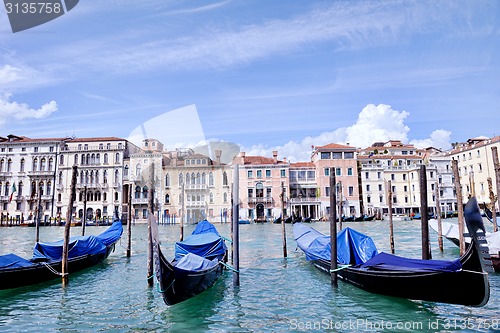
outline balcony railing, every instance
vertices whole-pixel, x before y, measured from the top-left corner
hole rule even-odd
[[[186,189],[184,190],[207,190],[207,184],[186,184],[184,188]]]
[[[102,189],[106,189],[108,188],[108,184],[106,183],[80,183],[76,184],[76,186],[77,189],[84,189],[86,186],[88,190]]]
[[[52,176],[54,175],[54,171],[28,171],[28,176]]]
[[[206,207],[207,203],[204,201],[189,201],[187,202],[186,203],[186,207],[191,208],[196,207],[194,208]]]
[[[147,204],[148,202],[148,198],[132,198],[132,204]]]
[[[294,203],[320,203],[320,202],[319,198],[313,197],[298,197],[296,198],[290,198],[290,202],[293,204]]]
[[[248,197],[247,201],[248,201],[249,204],[259,204],[257,203],[272,204],[273,202],[273,198],[271,197]]]

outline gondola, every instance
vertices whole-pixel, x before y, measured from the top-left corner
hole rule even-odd
[[[493,222],[493,214],[491,210],[485,207],[484,211],[484,215],[492,224]],[[497,221],[497,226],[500,225],[500,216],[498,212],[496,213]]]
[[[33,258],[29,260],[23,258],[12,253],[0,256],[0,290],[15,288],[31,285],[51,280],[60,277],[61,272],[63,240],[47,243],[36,243],[34,247]],[[95,265],[106,259],[115,248],[115,244],[121,237],[123,230],[121,220],[113,223],[110,227],[98,236],[85,236],[71,237],[69,242],[68,263],[68,272],[73,273]]]
[[[491,261],[495,272],[500,272],[500,231],[495,232],[491,233],[486,232],[486,236],[485,234]],[[459,229],[458,225],[447,221],[442,222],[442,235],[457,246],[460,246],[459,239],[460,238]],[[438,221],[432,218],[429,222],[429,226],[438,234]],[[469,246],[471,240],[470,237],[464,237],[465,246]]]
[[[365,214],[364,221],[371,221],[375,219],[376,215],[375,213],[374,215],[370,216],[366,216]]]
[[[222,274],[224,267],[222,263],[226,261],[227,255],[227,248],[223,237],[220,236],[214,225],[205,220],[198,223],[191,235],[183,241],[176,242],[175,247],[175,257],[171,262],[164,257],[160,246],[157,223],[153,222],[151,226],[155,277],[158,284],[158,290],[162,294],[164,302],[168,305],[173,305],[182,302],[199,294],[212,286]]]
[[[337,260],[340,268],[337,272],[339,278],[369,292],[414,300],[430,301],[471,306],[483,306],[488,302],[490,293],[488,275],[487,271],[492,269],[490,261],[485,257],[484,240],[484,227],[476,200],[473,196],[465,207],[465,215],[468,228],[473,240],[462,257],[452,261],[411,259],[383,253],[378,253],[371,238],[349,228],[342,230],[337,236]],[[304,251],[307,259],[324,272],[330,273],[330,236],[325,236],[319,232],[303,224],[294,224],[294,234],[298,247]]]

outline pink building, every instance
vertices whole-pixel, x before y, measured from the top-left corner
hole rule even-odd
[[[342,200],[342,215],[349,216],[353,215],[358,216],[363,214],[360,208],[357,156],[357,148],[350,146],[331,143],[327,145],[313,147],[313,151],[311,159],[316,168],[316,181],[318,189],[318,197],[321,204],[321,217],[327,217],[330,213],[330,168],[334,168],[336,177],[336,181],[338,185],[337,200]]]
[[[288,175],[290,164],[285,160],[278,160],[278,152],[274,150],[272,158],[260,156],[246,156],[245,152],[241,152],[232,162],[239,165],[239,178],[240,218],[252,220],[259,222],[271,221],[280,216],[283,208],[281,196],[283,188],[285,191],[285,198],[288,198],[288,187],[289,189]],[[285,215],[289,214],[286,212],[287,200],[285,200]]]

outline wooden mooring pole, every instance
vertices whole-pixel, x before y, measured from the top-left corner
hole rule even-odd
[[[282,208],[282,217],[281,221],[282,231],[282,235],[283,253],[283,257],[286,258],[287,258],[287,251],[286,234],[286,230],[284,214],[284,206],[285,202],[284,198],[285,194],[284,182],[281,182],[281,186],[282,194],[281,192]]]
[[[154,281],[153,277],[154,273],[153,250],[152,232],[151,230],[154,217],[154,163],[150,163],[150,186],[148,192],[148,215],[147,219],[148,239],[148,246],[147,269],[147,279],[149,287],[154,285]]]
[[[459,239],[460,255],[463,255],[465,251],[465,242],[463,234],[464,234],[464,212],[463,205],[462,188],[460,182],[460,177],[458,167],[458,160],[453,159],[452,162],[452,169],[454,177],[454,182],[456,194],[457,201],[458,219],[459,235]]]
[[[64,288],[69,282],[68,273],[68,256],[69,250],[70,228],[72,221],[73,207],[76,196],[76,187],[78,168],[75,164],[72,169],[72,174],[70,192],[70,197],[68,206],[67,210],[65,227],[64,231],[64,235],[62,255],[62,269],[61,273],[62,279],[62,284]]]
[[[495,205],[498,198],[493,191],[493,186],[491,177],[488,177],[487,180],[489,191],[490,205],[492,213],[493,231],[496,232],[498,231],[497,219]]]
[[[443,246],[442,225],[441,213],[440,200],[440,193],[438,183],[437,181],[435,184],[435,190],[436,206],[436,210],[438,226],[438,244],[440,252],[443,252]]]
[[[420,208],[421,218],[422,240],[422,259],[427,260],[431,259],[431,252],[429,244],[428,214],[427,185],[427,180],[426,167],[423,163],[420,167],[420,172],[419,177],[421,209]]]
[[[35,217],[36,229],[36,243],[40,242],[39,241],[39,232],[41,221],[41,217],[40,219],[41,214],[40,210],[41,204],[41,195],[42,189],[41,185],[38,189],[38,193],[37,206],[35,211],[36,213]],[[8,213],[7,212],[7,217],[8,217]],[[8,222],[8,218],[7,219],[7,224]]]
[[[498,203],[498,198],[500,191],[500,165],[497,148],[496,146],[492,147],[491,148],[492,152],[492,156],[495,174],[496,182],[496,187],[497,201]],[[496,209],[494,203],[492,206],[492,212],[493,216],[496,216]],[[494,226],[497,228],[497,224],[495,222]],[[499,207],[500,209],[500,205],[499,203]]]
[[[232,195],[231,199],[232,203],[232,245],[233,251],[232,255],[234,271],[233,269],[233,286],[236,287],[240,286],[240,277],[239,273],[240,269],[239,264],[239,165],[235,164],[233,167],[233,174]]]
[[[133,185],[129,184],[128,189],[129,193],[128,194],[128,209],[127,230],[127,244],[126,255],[127,257],[131,257],[131,234],[132,214],[132,186]]]
[[[84,189],[84,195],[83,208],[83,212],[82,229],[82,236],[86,235],[85,234],[85,229],[87,217],[87,211],[86,213],[87,207],[87,186],[85,186]]]
[[[337,277],[337,267],[338,269],[337,260],[337,228],[336,223],[337,219],[336,212],[337,207],[336,202],[336,187],[335,170],[332,166],[330,169],[330,229],[331,257],[330,264],[331,268],[330,272],[331,276],[331,282],[332,286],[336,287],[338,286]]]
[[[389,217],[390,238],[390,243],[391,253],[394,254],[395,252],[393,222],[393,211],[392,213],[393,207],[393,196],[392,187],[392,183],[390,180],[387,182],[388,192],[388,205],[389,213],[388,217]]]

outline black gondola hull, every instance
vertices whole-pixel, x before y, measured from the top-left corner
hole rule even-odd
[[[50,261],[45,264],[40,262],[28,267],[5,269],[0,270],[0,290],[22,287],[27,286],[59,278],[61,277],[55,273],[60,273],[62,269],[62,261]],[[105,260],[114,249],[114,244],[107,246],[106,252],[97,254],[80,256],[81,257],[72,258],[68,260],[68,271],[70,274],[93,266]],[[48,268],[48,264],[52,269]]]
[[[161,250],[158,245],[155,251],[157,251],[159,262],[155,263],[160,266],[156,268],[159,285],[159,290],[163,297],[164,302],[168,305],[173,305],[182,302],[199,294],[206,290],[215,284],[215,283],[223,273],[223,268],[221,264],[219,264],[209,269],[198,271],[188,271],[177,268],[163,256]]]
[[[483,306],[489,301],[489,290],[488,273],[482,271],[480,259],[474,246],[470,246],[467,251],[461,258],[463,270],[456,272],[433,272],[389,271],[367,270],[362,268],[350,267],[340,270],[337,273],[340,279],[367,291],[388,296],[417,300],[429,301],[472,306]],[[329,274],[330,262],[325,260],[317,260],[312,262],[316,267]],[[464,286],[474,286],[473,290],[464,293]]]

